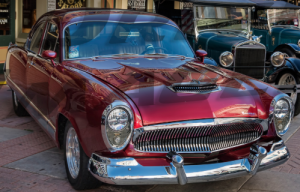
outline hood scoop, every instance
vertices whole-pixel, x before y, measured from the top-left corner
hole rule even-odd
[[[199,81],[194,80],[193,82],[176,83],[168,87],[170,90],[176,93],[190,93],[203,94],[207,94],[213,92],[220,91],[221,89],[218,85],[214,84],[206,83],[202,83]]]

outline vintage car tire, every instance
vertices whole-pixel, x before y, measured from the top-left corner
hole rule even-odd
[[[289,73],[283,73],[278,80],[277,85],[287,85],[286,82],[287,78],[294,78],[294,81],[296,82],[296,86],[299,82],[297,82],[297,78],[295,78],[293,74]],[[297,98],[293,99],[292,97],[292,99],[295,104],[295,109],[294,114],[295,116],[299,114],[300,112],[300,95],[299,93],[295,93],[295,97]]]
[[[280,52],[285,53],[290,57],[296,57],[295,53],[290,49],[288,48],[284,48],[278,51],[282,51]]]
[[[13,108],[16,115],[20,117],[29,116],[28,112],[26,110],[19,101],[14,91],[12,91],[12,92]]]
[[[91,174],[88,170],[88,167],[89,159],[82,148],[81,144],[79,142],[77,135],[75,130],[70,122],[69,121],[66,125],[64,137],[64,152],[65,166],[68,179],[73,188],[77,190],[93,189],[99,187],[102,183],[93,176]],[[70,165],[68,161],[68,153],[70,154],[69,157],[74,153],[70,152],[73,149],[78,148],[77,152],[79,152],[79,169],[76,177],[72,172],[73,171],[69,169],[73,169],[68,166]],[[68,142],[67,139],[73,138],[77,138],[72,140],[77,140],[77,144],[73,144],[72,148],[67,149],[67,145],[70,146],[71,141]]]

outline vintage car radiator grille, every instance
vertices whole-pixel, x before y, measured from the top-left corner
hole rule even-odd
[[[236,48],[235,57],[235,70],[236,72],[244,74],[254,78],[261,79],[264,77],[265,56],[266,52],[265,48],[257,45],[253,45],[251,46],[247,45],[243,45]]]
[[[209,152],[216,151],[240,145],[250,143],[260,138],[262,134],[262,125],[255,123],[237,123],[235,124],[213,125],[207,126],[195,127],[181,128],[163,129],[148,131],[141,133],[135,141],[134,144],[136,150],[148,152],[167,152],[171,151],[182,152]]]

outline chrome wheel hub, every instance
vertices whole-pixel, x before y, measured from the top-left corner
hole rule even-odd
[[[78,138],[76,133],[75,129],[71,127],[68,131],[66,139],[66,158],[68,166],[69,171],[71,175],[74,179],[76,179],[79,173],[80,165],[80,150]]]
[[[281,85],[295,85],[293,86],[297,87],[297,83],[295,77],[291,74],[287,73],[283,75],[280,79],[278,84]],[[296,103],[297,99],[297,88],[295,89],[293,89],[289,95],[291,98],[294,104]]]
[[[16,107],[18,107],[18,100],[15,92],[13,92],[13,96],[14,102]]]

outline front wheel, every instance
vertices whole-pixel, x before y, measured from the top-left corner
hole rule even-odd
[[[64,137],[64,147],[65,165],[68,179],[73,188],[77,190],[93,189],[99,187],[101,183],[101,182],[94,178],[88,170],[88,165],[89,159],[88,157],[83,150],[79,142],[79,140],[76,132],[70,122],[68,122],[66,126]]]
[[[290,73],[286,73],[282,75],[281,76],[279,79],[277,84],[280,85],[292,85],[296,87],[297,87],[297,81],[295,77]],[[299,114],[300,112],[300,94],[297,93],[297,88],[290,93],[288,93],[288,94],[291,98],[293,102],[295,107],[295,111],[294,114],[295,116]]]

